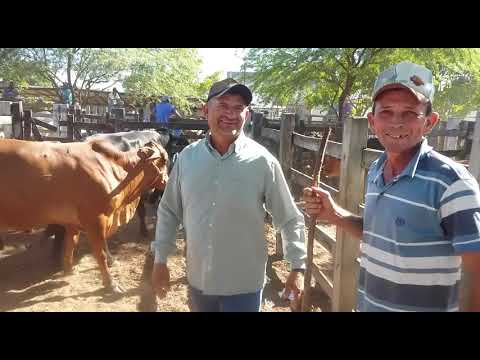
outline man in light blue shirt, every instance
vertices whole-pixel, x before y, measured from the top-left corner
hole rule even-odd
[[[264,284],[267,259],[267,245],[264,232],[264,221],[267,210],[272,216],[274,226],[281,231],[285,256],[291,265],[291,271],[286,283],[286,292],[298,297],[301,283],[299,277],[305,266],[304,218],[295,204],[278,161],[262,146],[245,136],[243,129],[252,97],[251,91],[231,78],[212,84],[205,109],[210,131],[207,137],[187,146],[178,156],[157,212],[156,236],[151,248],[155,253],[155,263],[152,278],[153,285],[159,297],[164,297],[169,286],[168,255],[174,253],[176,246],[176,233],[179,223],[184,225],[187,244],[187,275],[193,311],[259,311]]]

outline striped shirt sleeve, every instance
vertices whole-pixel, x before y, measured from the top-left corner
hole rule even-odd
[[[460,253],[474,251],[480,251],[480,191],[477,181],[472,177],[467,179],[459,179],[451,184],[445,191],[440,200],[440,209],[439,209],[441,224],[446,237],[450,241],[452,241],[455,252]]]

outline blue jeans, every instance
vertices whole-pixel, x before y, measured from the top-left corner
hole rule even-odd
[[[194,312],[259,312],[261,303],[263,289],[253,293],[242,294],[226,296],[208,295],[204,295],[201,290],[198,290],[190,285],[188,290],[191,303],[191,310]]]

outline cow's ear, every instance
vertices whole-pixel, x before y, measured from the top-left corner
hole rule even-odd
[[[142,147],[144,148],[140,148],[137,153],[139,157],[143,160],[145,160],[153,156],[155,152],[155,150],[154,149],[147,147]]]

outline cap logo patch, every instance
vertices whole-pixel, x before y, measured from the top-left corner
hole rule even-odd
[[[410,79],[416,86],[420,86],[425,84],[421,78],[416,75],[414,75],[410,77]]]

